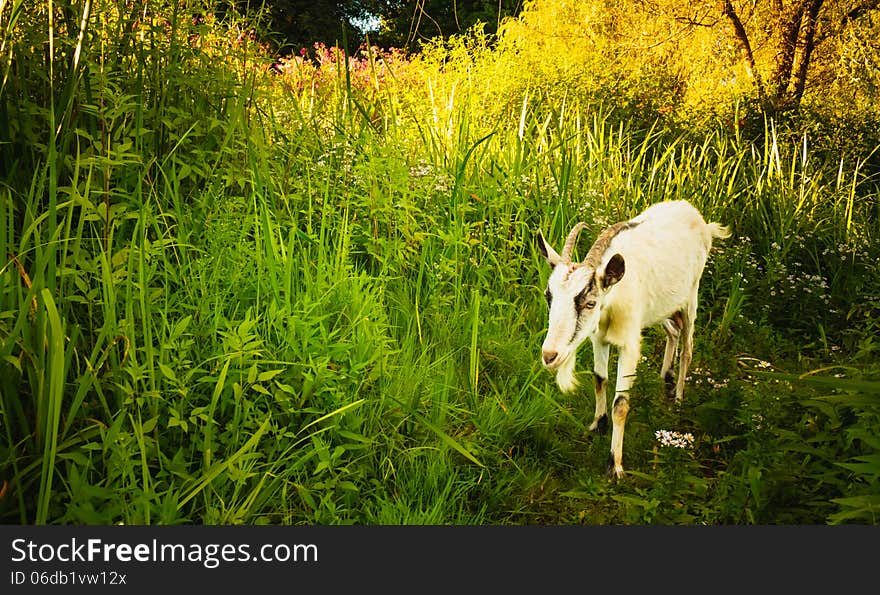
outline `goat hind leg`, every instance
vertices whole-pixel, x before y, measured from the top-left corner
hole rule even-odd
[[[681,312],[676,312],[673,316],[663,321],[663,327],[667,335],[667,338],[663,362],[661,370],[661,377],[665,384],[667,396],[671,398],[675,396],[675,380],[672,368],[678,345],[683,321]]]
[[[683,317],[683,321],[681,333],[681,349],[678,374],[675,390],[675,399],[677,403],[681,403],[686,379],[690,364],[692,360],[694,329],[697,306],[697,291],[695,287],[693,295],[685,310],[682,311]]]

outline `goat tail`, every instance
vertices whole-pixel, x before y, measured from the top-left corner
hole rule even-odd
[[[714,222],[707,224],[708,231],[709,231],[712,238],[716,238],[723,239],[728,238],[732,235],[729,227],[719,224],[721,223]]]

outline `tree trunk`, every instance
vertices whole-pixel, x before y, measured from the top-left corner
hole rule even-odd
[[[790,7],[786,12],[784,8],[778,15],[777,31],[779,35],[777,45],[776,67],[771,82],[775,87],[772,100],[774,104],[779,105],[783,103],[788,91],[797,48],[805,7],[803,0],[795,0],[798,4]]]
[[[755,82],[756,89],[761,102],[765,103],[765,94],[763,84],[755,62],[754,55],[745,29],[732,4],[731,0],[723,0],[722,9],[724,15],[729,19],[734,30],[735,36],[740,46],[740,51],[746,61],[747,71],[749,75]]]
[[[819,12],[825,0],[810,0],[809,4],[802,20],[801,27],[792,75],[787,92],[787,100],[794,105],[799,104],[804,92],[807,72],[811,56],[815,46],[815,36]]]

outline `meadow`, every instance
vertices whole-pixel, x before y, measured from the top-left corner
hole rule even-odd
[[[375,49],[316,48],[317,59],[273,60],[243,22],[156,11],[148,18],[111,9],[98,16],[46,4],[25,12],[21,0],[0,8],[6,53],[0,123],[0,523],[36,524],[876,524],[880,518],[880,248],[880,150],[829,150],[807,132],[746,111],[694,125],[629,94],[626,105],[565,87],[515,86],[485,45],[470,39],[414,58]],[[660,329],[647,330],[623,449],[627,476],[615,482],[605,477],[609,436],[590,435],[594,394],[588,380],[575,395],[562,395],[539,361],[547,314],[543,293],[549,271],[534,246],[538,228],[556,246],[579,219],[590,224],[574,256],[583,255],[601,228],[669,199],[688,199],[709,219],[731,226],[733,237],[715,245],[702,280],[692,371],[680,408],[666,398],[659,375],[665,337]],[[580,373],[589,379],[589,346],[580,352]]]

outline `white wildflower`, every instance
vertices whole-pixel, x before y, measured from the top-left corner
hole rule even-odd
[[[656,439],[659,441],[661,446],[685,449],[693,447],[694,441],[694,436],[690,433],[681,433],[676,431],[662,430],[656,430],[655,435]]]

